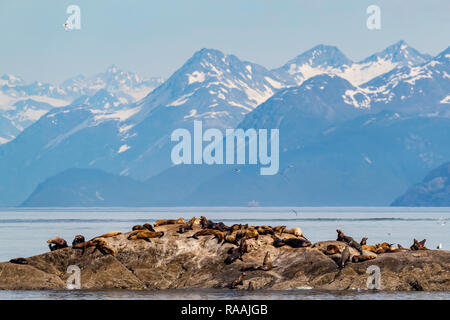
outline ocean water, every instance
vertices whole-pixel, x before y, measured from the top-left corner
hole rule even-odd
[[[0,209],[0,261],[7,261],[11,258],[32,256],[48,251],[46,240],[57,236],[64,237],[69,244],[75,235],[81,234],[89,238],[114,230],[125,232],[129,231],[133,225],[164,219],[183,217],[187,219],[203,215],[214,221],[222,221],[226,224],[247,223],[254,225],[285,225],[289,227],[301,227],[305,236],[312,242],[335,239],[337,227],[358,240],[364,236],[369,238],[368,243],[388,242],[410,247],[414,238],[419,240],[427,239],[426,245],[433,249],[441,243],[444,250],[450,250],[450,208],[440,208],[338,207],[292,207],[242,208],[238,207],[192,208],[175,207],[177,208],[52,208],[27,209],[19,208]],[[312,290],[300,290],[276,292],[258,291],[251,293],[222,290],[170,290],[151,292],[119,291],[79,291],[75,292],[63,291],[0,291],[0,299],[53,299],[57,297],[61,299],[423,299],[450,299],[450,293],[427,293],[345,292],[328,292]]]

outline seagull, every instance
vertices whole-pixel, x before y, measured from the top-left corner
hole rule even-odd
[[[67,30],[68,32],[69,27],[68,26],[68,22],[66,21],[63,25],[63,26],[66,32]]]
[[[235,172],[238,173],[240,172],[240,169],[235,169]]]
[[[295,213],[296,216],[298,216],[298,214],[296,210],[292,209],[290,210]]]
[[[442,243],[440,243],[437,247],[437,249],[442,249]]]

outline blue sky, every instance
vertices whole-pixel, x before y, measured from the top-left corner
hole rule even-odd
[[[18,75],[29,81],[38,80],[57,83],[69,77],[79,74],[91,75],[105,70],[108,65],[115,64],[123,69],[133,71],[146,76],[169,76],[196,51],[204,47],[218,49],[269,68],[277,67],[315,45],[322,43],[336,46],[351,59],[359,60],[402,39],[420,51],[435,55],[449,46],[450,22],[450,0],[407,1],[403,0],[238,0],[166,0],[162,1],[138,0],[68,0],[0,0],[0,74],[9,73]],[[71,3],[81,7],[81,30],[65,32],[62,25],[67,17],[66,9]],[[381,7],[381,30],[370,31],[366,27],[366,7],[374,3]]]

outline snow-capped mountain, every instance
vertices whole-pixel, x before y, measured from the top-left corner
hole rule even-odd
[[[273,70],[279,79],[292,85],[299,85],[309,78],[323,73],[337,75],[349,81],[354,85],[360,85],[380,75],[388,72],[398,67],[419,65],[430,59],[430,55],[422,54],[403,41],[399,41],[384,50],[373,55],[359,62],[354,62],[347,58],[340,50],[333,46],[319,45],[298,56],[281,67],[277,69]]]
[[[143,98],[155,88],[162,84],[164,80],[160,77],[142,78],[134,73],[121,70],[116,65],[110,65],[105,72],[89,77],[81,75],[71,78],[63,82],[61,86],[68,94],[74,97],[78,97],[82,95],[91,95],[101,89],[105,89],[115,94],[124,103],[128,103],[137,101]]]
[[[148,106],[147,110],[153,112],[153,107],[164,108],[175,114],[182,121],[196,119],[201,119],[218,124],[222,127],[226,126],[235,125],[249,112],[273,95],[278,89],[283,88],[284,84],[277,81],[271,77],[271,73],[263,67],[249,62],[242,61],[233,55],[226,55],[217,50],[203,49],[196,53],[161,86],[144,99],[142,103]]]
[[[79,93],[69,106],[53,108],[28,127],[14,140],[0,147],[0,205],[15,205],[21,203],[45,179],[71,168],[97,168],[113,174],[127,176],[142,181],[170,169],[171,133],[175,128],[193,129],[193,120],[202,120],[204,128],[211,127],[222,129],[235,127],[280,128],[280,153],[293,153],[289,158],[302,164],[302,168],[311,173],[305,183],[313,181],[318,174],[326,187],[326,178],[333,173],[334,163],[339,160],[339,174],[335,174],[335,184],[348,178],[355,163],[360,171],[359,177],[383,177],[383,167],[366,166],[377,158],[366,150],[371,145],[383,157],[389,159],[377,142],[386,122],[378,121],[377,131],[371,131],[372,118],[382,110],[422,105],[428,106],[426,111],[439,110],[437,117],[427,117],[417,108],[411,108],[408,116],[412,119],[391,137],[384,137],[383,144],[397,138],[420,151],[417,155],[397,154],[403,157],[408,168],[401,186],[410,183],[412,175],[434,163],[448,154],[445,145],[432,132],[432,127],[445,128],[449,121],[442,112],[448,101],[448,50],[436,57],[417,65],[417,60],[404,66],[395,66],[388,73],[377,76],[368,83],[359,85],[345,76],[355,65],[334,47],[319,46],[296,58],[282,70],[268,70],[263,67],[211,49],[203,49],[197,52],[167,80],[139,101],[128,103],[121,89],[140,85],[137,79],[112,67],[101,76],[90,79],[78,77],[66,82],[62,90]],[[402,64],[415,53],[399,45],[396,49],[369,59],[365,63],[373,64],[377,61],[387,61]],[[407,89],[424,95],[407,95],[399,90],[415,75],[422,75]],[[190,190],[197,187],[196,183],[208,180],[198,171],[191,175]],[[360,123],[352,122],[355,117],[367,123],[362,129],[342,130]],[[426,123],[426,128],[417,135],[408,136],[414,127]],[[391,182],[399,173],[393,160],[388,167],[393,170],[389,176]],[[286,196],[296,194],[300,189],[284,189]],[[382,192],[374,203],[381,203],[387,192]],[[357,150],[352,151],[352,142],[360,138]],[[345,154],[351,154],[353,163],[345,163]],[[331,155],[319,144],[323,143],[333,150]],[[14,107],[30,112],[25,103]],[[175,179],[178,174],[170,174],[161,180]],[[390,111],[389,119],[397,120],[395,111]],[[275,194],[281,178],[271,190]],[[256,193],[255,186],[245,185]],[[167,180],[168,191],[174,190]],[[392,92],[394,98],[385,100]],[[17,100],[7,104],[13,107]]]
[[[100,90],[106,90],[114,95],[116,106],[134,102],[141,99],[163,82],[163,78],[141,78],[137,74],[123,71],[112,65],[105,72],[97,74],[91,77],[78,76],[67,80],[60,86],[44,83],[38,81],[28,84],[19,77],[12,75],[3,75],[0,79],[0,114],[2,121],[0,128],[0,144],[10,141],[19,133],[48,112],[51,108],[66,106],[77,100],[76,104],[84,104],[87,97],[93,96]]]
[[[235,55],[226,55],[217,50],[202,49],[195,54],[162,85],[136,104],[136,108],[141,110],[123,124],[123,150],[116,165],[120,163],[120,173],[142,180],[172,165],[170,161],[171,142],[170,135],[173,130],[179,128],[185,128],[192,131],[194,120],[201,120],[204,128],[212,127],[221,129],[236,127],[242,118],[284,86],[272,78],[268,70],[258,65],[240,60]]]
[[[367,83],[361,86],[361,90],[371,97],[371,103],[374,108],[378,110],[388,109],[431,116],[439,114],[445,116],[449,116],[450,114],[448,106],[450,102],[450,46],[448,48],[435,57],[419,65],[415,66],[410,65],[395,69],[374,79]]]

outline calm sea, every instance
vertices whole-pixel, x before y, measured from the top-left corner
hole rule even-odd
[[[358,240],[364,236],[369,238],[368,243],[382,242],[397,243],[410,247],[413,238],[426,239],[428,248],[436,248],[440,243],[445,250],[450,250],[450,208],[398,208],[366,207],[362,208],[350,207],[319,207],[310,208],[300,207],[237,208],[231,207],[201,208],[179,208],[94,208],[82,209],[78,208],[0,209],[0,261],[6,261],[12,258],[30,256],[49,251],[45,240],[57,236],[63,237],[70,243],[75,235],[81,234],[89,238],[114,230],[128,232],[134,224],[141,224],[163,218],[189,218],[203,215],[214,221],[222,221],[227,224],[239,223],[294,226],[301,227],[305,236],[313,242],[324,240],[335,240],[337,227]],[[40,291],[0,291],[0,299],[186,299],[373,299],[450,299],[450,293],[384,293],[350,292],[342,293],[311,290],[301,290],[277,292],[259,292],[247,293],[218,290],[174,290],[153,292],[117,291],[98,292]]]

